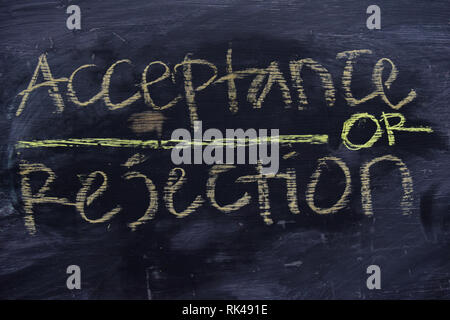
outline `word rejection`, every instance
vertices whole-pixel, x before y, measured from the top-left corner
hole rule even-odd
[[[234,180],[236,187],[246,185],[257,190],[256,200],[244,187],[241,197],[230,203],[221,203],[217,198],[218,189],[225,187],[220,185],[220,177],[225,176],[235,169],[236,165],[226,164],[213,165],[209,168],[205,191],[197,195],[193,201],[182,210],[174,202],[175,195],[181,190],[187,181],[186,172],[182,167],[171,168],[165,186],[157,186],[146,174],[131,167],[146,161],[146,157],[140,154],[135,154],[125,162],[124,166],[131,169],[118,178],[126,182],[130,180],[144,182],[144,190],[148,197],[148,206],[144,211],[141,217],[135,221],[128,223],[128,227],[133,231],[142,225],[154,219],[158,210],[160,197],[157,187],[163,188],[162,197],[167,211],[176,218],[184,218],[190,216],[198,209],[207,203],[220,212],[228,214],[235,212],[249,205],[252,201],[256,201],[259,209],[259,213],[265,224],[270,225],[274,223],[272,218],[269,181],[278,181],[284,183],[286,187],[285,197],[290,213],[296,215],[301,213],[298,201],[299,195],[297,184],[297,168],[289,167],[283,171],[273,174],[262,174],[262,167],[260,163],[255,166],[255,173],[242,175]],[[74,198],[56,196],[51,188],[57,177],[54,171],[42,163],[30,163],[24,160],[20,163],[21,189],[25,212],[25,224],[30,234],[36,233],[36,226],[34,216],[35,205],[47,204],[60,205],[73,207],[84,221],[94,224],[110,222],[116,215],[124,211],[119,203],[113,204],[113,208],[98,218],[92,218],[88,216],[88,209],[102,201],[102,196],[110,188],[111,178],[103,171],[83,172],[78,175],[85,178],[80,179],[81,187],[77,190]],[[321,215],[334,214],[345,208],[353,191],[350,169],[342,159],[337,157],[328,156],[319,159],[315,170],[312,174],[306,188],[305,197],[306,203],[313,212]],[[370,169],[375,165],[382,162],[393,163],[399,170],[403,195],[400,204],[404,215],[411,214],[413,199],[413,183],[411,175],[406,165],[400,158],[390,155],[386,155],[372,160],[363,164],[360,168],[361,199],[364,215],[373,216],[372,195],[370,185],[371,178]],[[337,201],[333,205],[326,207],[317,204],[317,187],[323,172],[330,164],[334,164],[343,175],[344,190]],[[47,177],[40,187],[31,182],[31,176],[38,173]]]

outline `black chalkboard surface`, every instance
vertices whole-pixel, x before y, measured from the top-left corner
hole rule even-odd
[[[7,299],[446,299],[450,297],[449,135],[450,63],[450,9],[448,1],[305,1],[194,1],[39,1],[16,0],[0,2],[0,100],[1,104],[0,255],[0,298]],[[268,130],[277,171],[262,173],[263,165],[251,162],[249,153],[241,163],[209,163],[202,158],[177,164],[173,157],[177,142],[172,133],[179,128],[192,135],[214,129],[225,136],[227,130]],[[223,152],[240,149],[239,142],[216,141]],[[203,145],[193,141],[186,150],[204,149],[212,138],[204,137]],[[253,140],[246,138],[242,147],[250,149]],[[212,155],[220,159],[219,148]]]

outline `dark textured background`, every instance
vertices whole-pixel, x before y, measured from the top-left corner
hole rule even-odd
[[[450,298],[450,237],[448,152],[449,116],[449,1],[254,1],[67,1],[2,1],[0,5],[0,130],[2,164],[0,184],[0,298],[75,299],[147,299],[150,291],[152,299],[308,299]],[[304,80],[311,105],[304,111],[284,110],[276,87],[260,111],[252,110],[244,97],[249,81],[238,81],[240,110],[235,116],[227,112],[226,87],[218,85],[199,94],[199,113],[205,127],[228,128],[281,128],[281,134],[327,133],[331,142],[325,146],[299,146],[281,153],[296,150],[300,157],[282,163],[282,168],[296,167],[301,215],[290,215],[284,196],[285,190],[282,182],[270,182],[273,226],[265,226],[258,214],[255,185],[236,186],[231,182],[240,174],[252,172],[244,167],[222,180],[218,195],[220,201],[231,202],[246,190],[253,195],[252,204],[237,212],[226,215],[206,205],[186,219],[176,219],[165,210],[161,194],[171,165],[168,152],[144,151],[150,158],[138,168],[154,180],[160,195],[159,210],[155,219],[133,233],[125,225],[139,217],[147,204],[142,184],[125,184],[119,177],[127,171],[120,165],[135,151],[102,148],[38,149],[16,153],[13,146],[17,140],[81,137],[137,137],[128,127],[128,119],[134,113],[149,110],[141,101],[121,110],[109,112],[102,102],[80,109],[67,101],[65,113],[57,115],[45,89],[31,95],[25,111],[19,118],[14,115],[19,102],[17,94],[27,86],[40,55],[46,52],[54,77],[67,76],[81,64],[94,63],[100,66],[98,72],[87,73],[91,78],[76,85],[87,97],[96,92],[103,73],[114,61],[127,58],[133,60],[134,68],[124,68],[114,87],[117,101],[129,96],[145,65],[154,60],[161,60],[173,66],[189,53],[217,64],[220,74],[224,74],[226,49],[231,45],[234,51],[233,63],[236,70],[248,67],[264,67],[276,59],[287,77],[289,60],[309,57],[319,61],[331,71],[337,91],[337,101],[333,108],[325,107],[318,79],[307,73]],[[373,64],[381,57],[392,58],[401,73],[390,91],[393,101],[402,98],[414,87],[419,97],[401,110],[410,125],[430,125],[435,134],[398,134],[396,147],[388,147],[385,136],[371,149],[350,151],[341,144],[339,137],[343,121],[355,112],[370,112],[378,117],[383,112],[394,112],[379,99],[351,108],[344,100],[340,82],[344,61],[334,59],[339,51],[371,48],[375,54],[358,60],[354,83],[355,96],[361,97],[373,90],[369,83]],[[77,174],[103,169],[113,179],[112,188],[90,215],[99,216],[117,202],[125,209],[109,224],[93,225],[83,221],[75,210],[57,205],[36,206],[35,213],[38,233],[30,237],[24,227],[17,164],[22,159],[44,163],[59,175],[51,191],[52,195],[73,198],[80,187]],[[319,158],[326,155],[341,157],[351,169],[353,190],[348,207],[332,216],[317,216],[305,204],[305,188]],[[387,153],[401,157],[412,173],[415,193],[413,215],[402,216],[399,206],[401,194],[399,174],[392,165],[380,165],[373,171],[374,217],[363,216],[360,197],[359,167],[364,162]],[[176,199],[181,208],[206,189],[207,167],[187,167],[188,182]],[[342,176],[332,167],[318,188],[318,204],[330,206],[343,189]],[[173,128],[190,127],[184,101],[166,113],[163,136],[167,138]],[[70,4],[81,5],[82,31],[67,31],[65,9]],[[66,267],[71,264],[80,265],[82,272],[82,291],[69,291],[66,287]],[[369,291],[366,287],[366,267],[372,264],[380,265],[382,273],[382,291]],[[381,6],[382,30],[369,31],[366,27],[366,9],[371,3]],[[155,97],[165,100],[170,89],[162,86]],[[140,135],[140,139],[155,138],[151,135]]]

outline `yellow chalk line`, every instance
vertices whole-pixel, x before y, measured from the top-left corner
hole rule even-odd
[[[182,141],[185,146],[194,145],[209,145],[212,141],[196,141],[194,140],[189,142],[181,140],[141,140],[129,139],[107,138],[70,138],[68,139],[56,139],[42,140],[20,141],[16,143],[16,149],[38,148],[67,147],[84,147],[88,146],[111,147],[136,148],[165,149],[171,149],[178,145]],[[233,141],[232,139],[219,139],[213,140],[214,145],[219,145],[227,146],[231,145],[238,146],[245,146],[252,145],[267,141],[277,140],[281,144],[295,144],[299,143],[318,144],[324,144],[328,143],[328,135],[282,135],[274,137],[268,137],[253,139],[237,139]]]

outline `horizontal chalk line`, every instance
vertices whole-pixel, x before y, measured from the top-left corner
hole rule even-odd
[[[212,143],[219,146],[246,146],[258,144],[262,142],[278,141],[278,143],[283,145],[290,144],[304,143],[311,144],[324,144],[328,143],[328,135],[279,135],[281,136],[259,138],[255,139],[217,139],[210,141],[205,141],[165,140],[141,140],[129,139],[107,138],[80,138],[58,139],[41,140],[19,141],[16,144],[16,149],[38,148],[69,147],[93,147],[91,146],[106,147],[137,148],[162,149],[172,149],[182,142],[185,147],[192,145],[209,145]]]

